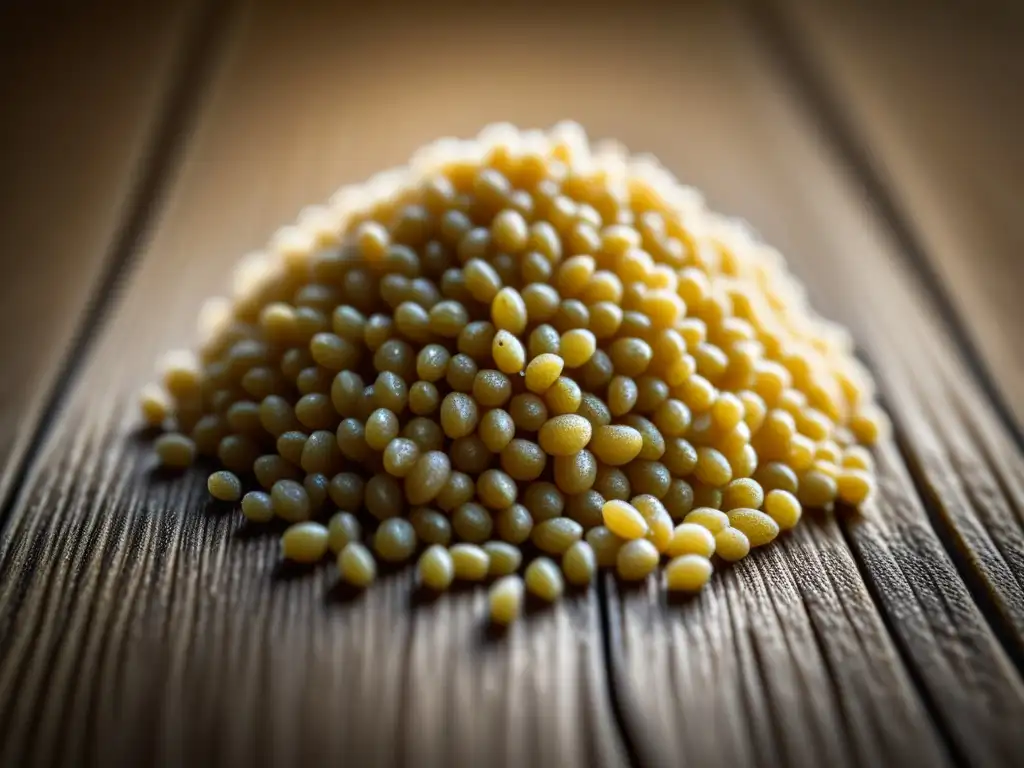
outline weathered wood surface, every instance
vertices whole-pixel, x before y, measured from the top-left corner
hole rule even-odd
[[[82,329],[88,303],[97,290],[131,212],[140,177],[145,177],[188,26],[197,4],[189,1],[158,8],[127,2],[108,3],[102,12],[80,3],[10,3],[0,11],[0,102],[0,262],[3,266],[3,300],[0,304],[0,346],[5,374],[0,380],[0,502],[5,500],[51,393]]]
[[[1024,349],[1013,330],[1024,327],[1024,306],[1019,298],[1019,286],[1024,283],[1024,233],[1019,220],[1019,202],[1024,196],[1024,150],[1018,137],[1024,132],[1024,58],[1020,54],[1024,9],[1016,2],[956,0],[936,4],[864,2],[807,3],[784,0],[782,16],[834,110],[866,150],[861,159],[884,183],[896,212],[906,221],[909,237],[916,241],[925,267],[933,273],[1015,417],[1018,428],[1024,424]]]
[[[871,209],[785,64],[750,19],[718,5],[598,11],[584,20],[552,9],[539,27],[515,10],[473,19],[431,5],[400,21],[387,10],[302,9],[267,2],[233,8],[214,74],[198,90],[194,130],[166,172],[168,195],[150,211],[152,225],[59,410],[45,431],[0,535],[0,764],[284,763],[344,756],[364,764],[620,765],[625,764],[1011,764],[1020,749],[1024,693],[1017,668],[1024,630],[1020,581],[1024,467],[1019,449],[982,391],[886,220]],[[722,572],[698,599],[667,603],[652,586],[626,591],[609,579],[497,637],[482,628],[483,593],[469,589],[424,602],[406,574],[392,574],[364,597],[337,591],[330,566],[306,573],[279,569],[275,538],[240,526],[238,514],[206,503],[200,470],[176,478],[156,473],[135,428],[133,395],[160,350],[189,343],[196,311],[206,295],[227,289],[232,262],[334,187],[403,161],[416,146],[441,134],[468,134],[495,117],[541,126],[567,116],[580,119],[596,137],[616,136],[638,151],[653,151],[722,210],[744,216],[787,254],[820,309],[850,326],[875,368],[898,429],[879,454],[883,493],[861,519],[815,517],[777,544]],[[37,352],[30,364],[56,370]]]
[[[891,444],[883,448],[880,467],[886,492],[862,522],[845,523],[843,535],[830,523],[797,533],[789,544],[762,557],[788,565],[788,572],[752,561],[737,573],[728,619],[754,628],[734,641],[725,616],[719,619],[726,642],[716,640],[713,621],[695,622],[709,637],[707,648],[727,646],[736,656],[726,701],[734,709],[686,720],[687,705],[658,657],[649,653],[651,625],[665,632],[682,632],[690,614],[651,606],[647,594],[627,594],[622,601],[625,674],[619,676],[626,687],[633,677],[641,712],[637,717],[650,731],[653,712],[662,712],[659,745],[674,744],[673,759],[711,760],[717,752],[695,753],[696,734],[713,732],[712,723],[735,734],[754,734],[753,744],[734,738],[732,760],[754,762],[767,754],[785,762],[805,763],[826,754],[831,762],[910,759],[929,748],[932,718],[953,754],[984,762],[1009,760],[1020,745],[1015,720],[1024,710],[1024,693],[1017,674],[943,549],[901,458]],[[951,432],[939,413],[917,401],[922,382],[939,379],[987,409],[986,434],[1020,468],[1020,457],[959,362],[957,351],[936,322],[917,320],[923,311],[935,312],[842,167],[791,89],[757,30],[724,13],[720,24],[735,26],[736,34],[707,42],[718,58],[707,61],[729,99],[703,106],[709,134],[717,137],[672,166],[703,189],[718,207],[745,217],[771,242],[779,245],[806,282],[818,308],[848,324],[878,366],[885,397],[894,403],[901,434],[916,465],[923,461],[923,480],[948,487],[986,483],[999,472],[982,445]],[[1007,563],[999,553],[1013,548],[1021,528],[1011,520],[1018,497],[994,498],[1004,506],[964,503],[964,494],[944,499],[940,533],[985,529],[979,517],[1005,512],[1003,524],[970,541],[969,558],[990,568],[986,584],[1014,604],[1017,583],[993,572]],[[675,643],[667,665],[679,677],[696,675],[703,665],[688,643]],[[960,474],[944,452],[925,453],[935,432],[977,471]],[[769,617],[743,620],[744,594],[750,611],[764,610],[766,595],[778,603]],[[935,363],[917,349],[922,334],[949,360]],[[715,613],[715,585],[690,612]],[[820,578],[824,557],[836,587]],[[919,366],[911,376],[902,360],[909,356]],[[875,697],[893,697],[892,703],[880,708]],[[934,401],[940,389],[934,386],[923,401]],[[776,655],[766,661],[762,648],[771,646]],[[776,650],[787,638],[789,658]],[[865,660],[861,667],[848,663],[851,655]],[[851,654],[848,644],[856,640],[863,648]],[[674,727],[680,721],[691,723],[693,730]]]

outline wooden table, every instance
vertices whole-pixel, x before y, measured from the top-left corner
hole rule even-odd
[[[325,758],[352,765],[1019,765],[1024,744],[1024,342],[1024,264],[1021,22],[1011,4],[750,3],[631,3],[562,11],[553,3],[468,13],[435,3],[354,11],[336,3],[70,3],[10,3],[0,19],[0,258],[2,265],[0,415],[0,765],[283,764]],[[409,575],[394,575],[357,601],[338,598],[330,567],[296,579],[276,568],[277,541],[240,530],[239,518],[206,508],[202,474],[161,475],[135,432],[134,393],[164,348],[188,344],[205,294],[225,289],[232,263],[309,203],[406,158],[419,144],[443,134],[468,135],[495,118],[544,127],[564,116],[658,156],[721,210],[742,216],[785,252],[822,312],[851,326],[895,420],[895,438],[880,447],[881,494],[860,519],[819,517],[717,577],[697,600],[670,604],[651,586],[627,592],[610,579],[495,638],[482,629],[482,591],[458,591],[429,604],[413,600]]]

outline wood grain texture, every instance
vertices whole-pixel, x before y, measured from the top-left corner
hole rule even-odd
[[[615,672],[627,704],[623,712],[628,726],[640,734],[641,752],[652,764],[712,765],[867,765],[919,760],[928,765],[948,765],[946,752],[862,580],[850,550],[833,520],[810,520],[776,545],[754,553],[735,567],[723,566],[701,596],[687,601],[669,601],[649,584],[645,592],[626,591],[608,579],[617,649],[622,651]]]
[[[154,233],[28,476],[0,540],[0,764],[285,764],[346,756],[358,764],[622,765],[630,758],[612,712],[616,708],[643,764],[1012,764],[1024,701],[1021,681],[935,533],[959,533],[1008,618],[1014,617],[1021,463],[935,318],[932,306],[782,80],[749,31],[730,12],[699,6],[560,16],[550,8],[541,27],[503,7],[500,16],[467,18],[433,5],[408,19],[384,10],[301,9],[270,2],[245,9]],[[189,343],[194,316],[206,295],[225,290],[233,261],[338,185],[402,161],[420,143],[446,133],[468,134],[496,117],[541,126],[567,116],[582,120],[596,137],[617,136],[638,151],[652,150],[687,180],[705,188],[714,207],[744,215],[787,253],[826,314],[848,322],[878,368],[916,482],[937,487],[929,518],[902,457],[890,442],[880,451],[883,493],[861,521],[813,520],[775,546],[722,573],[698,600],[661,603],[650,588],[622,591],[612,582],[529,617],[503,638],[482,631],[483,594],[474,589],[423,602],[405,574],[392,574],[362,598],[336,591],[331,567],[301,573],[278,568],[275,538],[240,526],[237,513],[206,502],[201,471],[175,477],[152,472],[152,461],[135,435],[134,396],[160,350]]]
[[[1024,585],[1022,530],[1024,454],[1012,430],[986,396],[945,320],[945,311],[915,269],[889,246],[851,227],[848,236],[858,253],[846,263],[837,263],[820,290],[836,306],[836,313],[860,332],[864,348],[875,367],[900,430],[900,443],[917,487],[927,501],[934,523],[956,558],[975,597],[988,611],[1019,667],[1024,656]],[[994,252],[991,259],[977,257],[978,272],[1014,282],[1014,267],[1006,268]],[[1013,315],[992,304],[988,312],[1001,318],[1001,338],[1014,344]],[[816,204],[834,201],[819,195]],[[1015,176],[1012,168],[999,178]],[[876,274],[886,274],[887,280],[876,280]]]
[[[1024,282],[1024,231],[1016,209],[1024,191],[1024,155],[1019,138],[1024,129],[1024,58],[1019,54],[1024,16],[1018,3],[957,1],[934,4],[862,2],[804,3],[788,0],[778,3],[808,55],[811,65],[842,115],[867,148],[874,171],[879,174],[922,245],[926,257],[980,352],[1020,425],[1024,425],[1024,351],[1014,330],[1024,327],[1024,311],[1017,288]]]
[[[105,4],[103,11],[73,3],[8,3],[0,12],[0,99],[5,117],[0,122],[0,265],[4,274],[4,301],[0,303],[0,350],[6,371],[18,373],[0,378],[0,503],[6,500],[24,454],[84,316],[86,306],[97,287],[131,203],[132,193],[158,126],[158,114],[170,88],[195,2],[154,5],[120,2]]]
[[[332,590],[333,568],[310,574],[277,573],[277,539],[239,533],[240,515],[205,505],[201,472],[174,479],[150,473],[152,459],[133,437],[135,389],[149,376],[160,350],[188,343],[201,301],[226,286],[233,262],[295,216],[302,204],[324,198],[342,180],[356,180],[395,161],[443,126],[419,126],[402,137],[408,148],[371,138],[394,106],[376,99],[381,92],[422,99],[422,89],[401,87],[397,70],[370,81],[338,76],[357,71],[368,50],[344,43],[366,37],[339,8],[306,16],[269,4],[245,12],[224,67],[216,79],[159,224],[30,476],[4,533],[0,585],[0,723],[4,724],[0,763],[70,762],[79,757],[98,764],[190,764],[202,759],[229,765],[259,761],[280,765],[345,755],[360,765],[624,765],[627,760],[609,700],[596,590],[568,599],[497,638],[484,633],[484,590],[452,593],[431,604],[416,601],[409,573],[392,576],[358,600]],[[410,46],[406,28],[397,28],[390,46]]]
[[[907,661],[958,755],[980,763],[1005,762],[1021,747],[1015,721],[1024,704],[1019,674],[991,631],[939,542],[953,539],[955,556],[976,566],[964,571],[970,584],[976,575],[986,588],[972,593],[983,602],[992,601],[1001,613],[999,632],[1016,621],[1020,582],[1014,570],[1019,561],[1021,456],[963,363],[963,358],[938,318],[936,304],[892,244],[884,227],[842,168],[805,106],[772,66],[770,48],[754,44],[744,66],[758,131],[745,191],[752,199],[736,207],[773,243],[780,247],[809,286],[815,305],[850,327],[875,369],[911,471],[889,443],[881,450],[883,487],[874,516],[844,526],[868,582]],[[927,510],[921,505],[915,486],[926,489]],[[971,421],[954,417],[967,410]]]

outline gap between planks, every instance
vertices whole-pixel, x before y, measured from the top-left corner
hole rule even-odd
[[[897,247],[895,251],[906,259],[939,310],[938,315],[985,396],[1020,449],[1024,451],[1024,433],[972,338],[965,321],[936,266],[937,260],[929,254],[891,180],[876,160],[870,144],[830,85],[826,67],[819,66],[809,45],[804,41],[778,0],[761,3],[754,0],[747,0],[742,5],[754,22],[777,64],[813,111],[828,141],[858,184],[862,185]]]
[[[12,457],[12,479],[0,500],[0,531],[5,526],[14,503],[23,490],[29,472],[57,419],[95,340],[100,333],[120,285],[129,271],[140,240],[152,222],[161,196],[172,179],[178,155],[185,144],[203,92],[203,86],[214,65],[216,56],[222,46],[233,0],[213,0],[198,4],[187,27],[171,77],[171,85],[157,111],[156,127],[136,174],[137,181],[129,193],[122,220],[111,242],[107,256],[101,260],[98,283],[87,303],[69,346],[69,351],[59,369],[23,452]],[[0,538],[0,558],[4,554]]]
[[[1021,430],[948,292],[938,272],[892,188],[892,183],[872,159],[873,153],[839,99],[832,94],[822,68],[815,65],[814,56],[780,6],[775,2],[766,4],[748,3],[744,5],[772,56],[818,120],[826,140],[857,184],[862,185],[895,245],[894,252],[905,258],[909,271],[916,276],[937,311],[930,316],[945,327],[950,343],[966,364],[966,372],[996,414],[1016,459],[1024,448]],[[1024,596],[1019,547],[1000,552],[1010,566],[985,561],[967,536],[957,531],[956,523],[947,509],[958,502],[952,489],[943,488],[936,476],[946,474],[921,450],[922,445],[896,418],[897,443],[917,491],[942,542],[994,632],[1019,671],[1024,672]],[[1005,531],[1015,545],[1021,541],[1021,489],[1015,482],[1013,471],[994,467],[992,481],[1002,487],[995,492],[1017,524],[1017,532]],[[949,414],[967,429],[977,429],[974,419]],[[1000,595],[998,586],[1002,581],[1011,592]],[[935,359],[941,368],[942,351],[937,349]],[[978,444],[986,439],[986,434],[975,434]],[[897,413],[898,405],[891,403],[890,413]],[[985,456],[994,465],[994,455]]]
[[[773,189],[774,195],[790,196],[782,207],[758,201],[754,208],[767,207],[758,218],[804,276],[818,303],[835,307],[831,314],[845,320],[878,359],[881,388],[893,398],[890,402],[901,435],[913,435],[914,468],[921,467],[930,494],[941,498],[942,530],[954,530],[991,587],[997,588],[1004,616],[1014,617],[1018,590],[1011,574],[1019,551],[1020,454],[977,392],[970,375],[959,366],[956,344],[945,338],[927,298],[908,288],[906,271],[886,254],[899,252],[874,234],[871,218],[862,213],[863,201],[832,191],[821,158],[833,155],[827,130],[824,150],[814,141],[813,119],[798,119],[807,109],[804,94],[786,95],[787,66],[778,67],[776,44],[754,18],[755,42],[767,42],[766,66],[752,71],[751,88],[780,97],[763,99],[761,119],[768,125],[773,117],[782,125],[759,133],[764,138],[758,163],[775,164],[760,157],[780,157],[778,174],[797,163],[803,170],[801,177],[817,190],[812,204],[799,184]],[[932,700],[941,707],[947,734],[953,734],[972,757],[1007,755],[1017,741],[1006,717],[1000,726],[982,714],[994,695],[1015,712],[1021,712],[1021,681],[1006,656],[999,653],[984,621],[976,628],[977,606],[962,604],[970,596],[933,533],[921,525],[927,518],[908,472],[891,446],[881,448],[892,480],[884,478],[877,526],[844,523],[844,533],[852,541],[907,662],[928,682]],[[948,403],[972,440],[952,445],[934,439],[947,424],[941,406]],[[871,299],[871,288],[863,273],[886,274],[894,278],[883,302],[864,302],[856,312],[858,298]],[[959,657],[968,647],[976,653],[984,647],[988,661],[976,671],[959,667]],[[942,390],[919,383],[921,371],[928,371],[944,385]],[[822,226],[806,213],[830,210],[832,220]],[[979,729],[996,728],[987,739],[962,721],[966,713]],[[975,687],[975,699],[964,695],[962,682]],[[775,67],[784,75],[773,84],[768,73]],[[964,649],[948,642],[959,633]],[[990,752],[988,741],[1002,745]],[[916,605],[913,621],[906,610]]]

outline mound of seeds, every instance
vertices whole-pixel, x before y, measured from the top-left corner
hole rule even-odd
[[[849,334],[815,314],[781,256],[740,225],[707,210],[698,192],[682,186],[650,157],[631,157],[617,144],[590,146],[578,125],[562,123],[547,133],[493,125],[471,141],[444,140],[421,151],[409,166],[342,190],[325,206],[313,207],[237,268],[233,297],[209,302],[201,315],[198,353],[172,353],[162,367],[162,381],[143,390],[142,411],[147,422],[170,430],[156,441],[156,452],[166,466],[185,467],[198,455],[214,457],[223,468],[208,478],[212,496],[233,503],[255,524],[281,518],[291,524],[282,537],[282,556],[305,563],[335,555],[341,579],[361,587],[374,581],[378,561],[401,563],[418,557],[417,574],[424,586],[442,591],[455,580],[490,581],[491,619],[507,624],[519,615],[525,591],[553,602],[569,584],[585,585],[605,566],[627,581],[645,579],[667,558],[662,580],[669,590],[697,591],[711,578],[713,558],[734,562],[798,523],[803,509],[862,504],[875,486],[869,446],[886,427],[869,376],[853,356]]]

